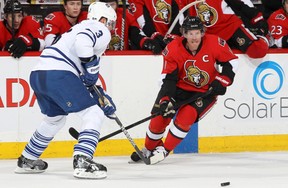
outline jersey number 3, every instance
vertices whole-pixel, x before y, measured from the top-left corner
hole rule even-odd
[[[97,38],[99,38],[104,35],[103,34],[102,30],[97,31],[99,32],[95,32]]]

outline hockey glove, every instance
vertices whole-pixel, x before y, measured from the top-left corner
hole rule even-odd
[[[142,49],[144,50],[148,50],[152,51],[153,54],[159,54],[163,51],[162,50],[161,46],[158,44],[159,43],[153,40],[154,39],[146,38],[147,37],[143,38],[144,41],[142,45]]]
[[[288,48],[288,35],[284,36],[282,38],[282,48]]]
[[[28,36],[21,35],[16,39],[14,40],[13,44],[10,45],[8,49],[8,50],[14,58],[18,58],[22,57],[24,53],[28,50],[39,50],[40,46],[40,43],[38,39],[33,37],[30,33]]]
[[[88,87],[95,85],[98,79],[99,73],[99,64],[100,58],[97,58],[96,56],[92,58],[93,60],[89,62],[85,63],[82,63],[82,65],[84,68],[85,69],[84,74],[82,74],[81,73],[80,78],[84,84]]]
[[[161,99],[159,103],[160,107],[160,113],[162,116],[162,117],[166,118],[170,118],[174,117],[174,116],[176,112],[174,108],[175,101],[172,98],[170,101],[169,97],[166,96]]]
[[[157,42],[161,47],[163,50],[165,48],[167,44],[164,42],[164,36],[163,36],[158,32],[156,32],[151,35],[151,39]]]
[[[115,119],[116,115],[115,117],[114,114],[116,110],[116,106],[113,101],[111,97],[99,86],[97,86],[98,89],[103,96],[104,97],[104,101],[101,100],[99,96],[94,92],[96,91],[92,92],[92,94],[97,100],[98,98],[97,103],[100,107],[106,116],[111,119]]]
[[[177,35],[172,34],[168,34],[166,37],[166,38],[163,39],[166,44],[166,45],[170,43],[172,41],[177,38],[179,38],[179,36]]]
[[[216,76],[215,80],[210,84],[210,88],[212,88],[212,92],[209,94],[213,96],[220,95],[224,95],[226,93],[227,87],[229,84],[230,86],[230,81],[227,81],[230,79],[225,79],[225,77]]]
[[[4,50],[4,51],[8,51],[9,47],[13,44],[13,40],[8,40],[5,45]]]
[[[256,35],[266,36],[268,34],[269,28],[268,24],[266,20],[264,20],[262,13],[258,13],[251,21],[252,27],[253,25],[252,32]]]

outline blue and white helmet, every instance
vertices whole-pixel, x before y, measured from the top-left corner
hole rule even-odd
[[[117,16],[115,11],[108,3],[100,2],[94,2],[92,3],[91,3],[88,9],[88,14],[87,19],[91,20],[95,20],[98,21],[103,17],[107,19],[106,27],[110,26],[114,29],[115,28]]]

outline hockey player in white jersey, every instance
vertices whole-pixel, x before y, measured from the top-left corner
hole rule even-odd
[[[97,146],[103,120],[105,116],[112,118],[116,108],[111,98],[98,86],[100,90],[107,100],[106,105],[99,104],[98,96],[89,89],[96,84],[98,78],[100,57],[104,52],[111,39],[110,31],[115,27],[116,14],[113,8],[106,3],[96,2],[89,5],[87,19],[71,28],[68,32],[64,33],[58,41],[51,46],[46,48],[41,54],[39,63],[30,74],[30,83],[35,93],[42,113],[45,115],[43,120],[34,133],[18,159],[17,167],[14,173],[40,173],[45,171],[49,167],[47,163],[39,158],[58,131],[64,126],[67,114],[74,113],[79,116],[83,121],[78,143],[74,146],[73,161],[74,172],[73,175],[78,178],[98,179],[107,177],[107,169],[104,165],[93,162],[93,155]]]

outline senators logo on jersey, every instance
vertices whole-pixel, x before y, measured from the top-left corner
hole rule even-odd
[[[198,88],[200,88],[208,83],[209,79],[209,77],[208,73],[204,71],[199,69],[198,67],[194,65],[196,61],[190,60],[189,60],[185,62],[184,67],[186,72],[186,76],[183,79],[185,82]]]
[[[171,9],[171,5],[166,2],[163,0],[157,0],[154,5],[155,10],[156,14],[153,18],[154,21],[157,22],[161,22],[165,24],[169,24],[171,20],[171,14],[172,10]]]
[[[218,19],[218,15],[216,10],[212,7],[205,3],[199,3],[196,8],[197,14],[198,16],[206,27],[210,27],[214,25],[217,21]]]
[[[47,20],[53,20],[56,16],[52,13],[48,14],[45,18]]]
[[[121,50],[121,40],[119,35],[115,32],[115,33],[111,35],[111,40],[109,44],[109,50]]]
[[[277,19],[280,20],[285,20],[286,18],[283,14],[279,14],[275,16],[276,21]]]

